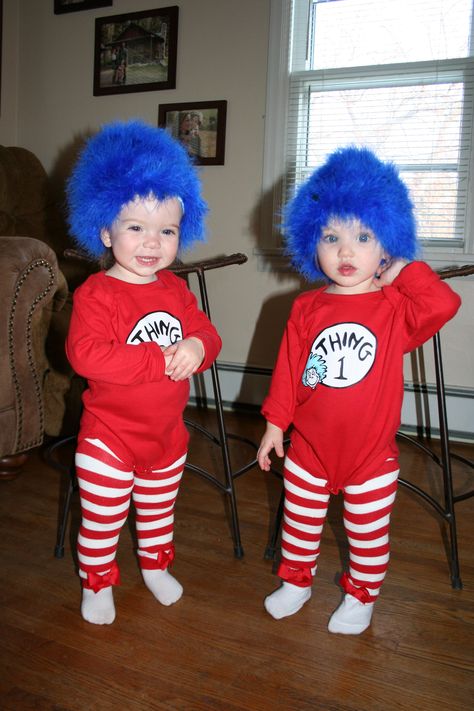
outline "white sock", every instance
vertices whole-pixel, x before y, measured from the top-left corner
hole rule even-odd
[[[346,594],[342,602],[330,618],[328,626],[328,630],[333,633],[352,634],[359,634],[369,627],[373,613],[374,603],[363,603],[350,594]]]
[[[283,580],[281,587],[265,598],[264,604],[265,608],[270,615],[276,619],[280,619],[284,617],[292,615],[299,611],[304,604],[311,598],[311,586],[303,587],[297,586]]]
[[[183,593],[183,588],[179,582],[169,573],[167,569],[163,570],[159,569],[154,570],[144,569],[142,571],[145,584],[159,602],[163,605],[168,606],[173,604],[179,600]]]
[[[113,623],[115,619],[115,607],[113,597],[112,586],[100,589],[96,594],[92,589],[82,588],[82,594],[81,613],[83,618],[87,621],[91,623],[100,625]]]

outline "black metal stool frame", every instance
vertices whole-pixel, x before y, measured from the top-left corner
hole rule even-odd
[[[244,554],[241,540],[237,506],[234,484],[234,480],[252,468],[255,464],[255,459],[234,472],[232,468],[229,452],[228,439],[234,439],[244,442],[257,451],[257,445],[249,439],[227,432],[226,429],[218,369],[218,365],[215,361],[210,368],[213,387],[219,438],[205,428],[187,419],[184,420],[187,425],[200,433],[221,448],[225,479],[224,483],[208,471],[189,462],[186,463],[186,468],[200,475],[213,484],[230,498],[232,534],[234,546],[234,554],[236,558],[242,558]],[[196,274],[199,286],[202,309],[210,319],[210,309],[205,276],[205,271],[235,264],[244,264],[247,260],[246,255],[238,253],[229,256],[219,257],[210,260],[174,266],[173,270],[176,274],[187,277],[190,273]]]
[[[243,442],[256,451],[258,448],[256,444],[247,438],[227,432],[218,371],[218,365],[215,361],[210,368],[214,397],[218,430],[218,437],[202,426],[188,419],[184,420],[188,427],[193,429],[208,439],[221,449],[224,477],[224,482],[212,473],[188,461],[185,467],[211,483],[229,498],[231,518],[231,528],[235,557],[239,559],[245,554],[242,546],[234,481],[255,466],[255,459],[233,472],[229,450],[229,438]],[[47,448],[43,456],[51,466],[68,475],[69,483],[60,518],[55,549],[55,557],[60,558],[64,557],[64,543],[72,496],[76,486],[75,468],[73,463],[68,466],[61,463],[56,456],[56,450],[66,444],[75,440],[75,435],[57,441]],[[211,319],[205,275],[206,271],[232,265],[239,265],[247,262],[247,256],[240,253],[229,255],[187,264],[176,264],[170,269],[175,273],[185,278],[192,274],[196,274],[198,280],[202,310]]]
[[[397,436],[418,448],[431,458],[442,469],[444,493],[444,501],[442,505],[424,490],[403,478],[399,478],[399,483],[421,497],[439,514],[448,525],[449,529],[449,559],[451,584],[454,589],[462,589],[458,549],[455,504],[474,496],[474,489],[459,495],[454,495],[451,460],[455,459],[470,468],[474,468],[474,462],[462,456],[450,451],[450,446],[441,348],[440,333],[433,335],[433,342],[438,412],[439,418],[441,456],[438,456],[424,441],[398,431]],[[264,555],[265,559],[274,559],[283,515],[284,501],[284,489],[280,498],[271,535]],[[466,265],[461,267],[441,270],[437,272],[441,279],[460,277],[474,274],[474,265]]]

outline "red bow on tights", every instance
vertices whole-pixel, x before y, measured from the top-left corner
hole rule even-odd
[[[312,583],[312,577],[310,568],[307,567],[303,568],[295,568],[289,567],[286,563],[282,562],[278,568],[277,575],[284,580],[292,584],[302,587],[309,587]]]
[[[175,555],[174,545],[170,545],[166,550],[161,549],[152,553],[151,551],[146,555],[139,555],[140,567],[143,569],[154,570],[159,569],[164,570],[172,565]]]
[[[157,558],[157,568],[164,570],[165,569],[172,566],[175,556],[175,552],[174,547],[171,547],[168,551],[162,550],[158,551]]]
[[[100,574],[90,571],[87,574],[87,582],[83,580],[83,586],[94,591],[95,593],[104,588],[109,587],[112,585],[120,585],[120,575],[118,566],[115,561],[114,561],[110,570],[104,574]]]
[[[370,597],[371,597],[369,592],[366,588],[362,587],[358,587],[354,586],[349,577],[347,573],[344,572],[341,576],[339,583],[346,593],[350,594],[364,604],[371,602]]]

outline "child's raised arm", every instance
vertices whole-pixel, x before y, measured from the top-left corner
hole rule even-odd
[[[455,315],[461,304],[461,300],[457,293],[432,270],[424,261],[414,261],[405,266],[385,291],[388,298],[392,300],[394,294],[401,296],[404,301],[403,309],[398,309],[401,321],[400,327],[404,329],[406,338],[405,353],[410,352],[424,343],[438,331]]]
[[[390,259],[386,264],[386,265],[377,276],[375,283],[380,288],[390,285],[394,281],[401,271],[410,262],[407,260],[399,258],[395,259]]]

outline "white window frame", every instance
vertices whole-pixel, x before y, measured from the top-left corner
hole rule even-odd
[[[289,53],[288,40],[290,29],[291,0],[270,0],[270,14],[266,105],[261,220],[263,240],[263,247],[254,250],[259,259],[259,267],[264,270],[286,270],[287,262],[283,254],[281,233],[278,226],[278,216],[281,212],[284,190],[285,160],[287,145],[287,110],[289,94]],[[463,246],[451,245],[445,241],[436,246],[428,245],[423,250],[423,258],[434,268],[472,263],[474,259],[474,119],[473,116],[468,181],[468,202],[466,210],[465,237]],[[389,71],[390,67],[382,66],[381,73]],[[427,63],[419,62],[420,70]],[[411,63],[410,68],[416,67],[416,63]]]

